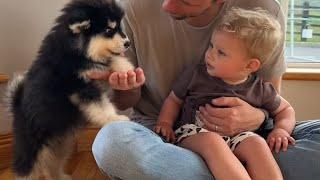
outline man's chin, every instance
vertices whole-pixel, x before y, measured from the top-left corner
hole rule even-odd
[[[183,20],[187,18],[186,16],[180,16],[174,15],[170,15],[173,19],[178,20]]]

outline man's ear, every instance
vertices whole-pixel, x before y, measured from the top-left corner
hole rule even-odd
[[[90,20],[83,20],[85,21],[81,21],[73,23],[69,25],[69,28],[73,34],[78,34],[90,28]]]
[[[247,63],[247,67],[246,67],[249,71],[254,72],[258,71],[258,69],[259,69],[261,65],[260,60],[256,58],[252,58],[251,60],[250,58],[248,65]]]

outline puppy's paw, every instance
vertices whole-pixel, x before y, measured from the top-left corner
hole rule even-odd
[[[112,60],[111,64],[110,67],[111,65],[111,70],[118,72],[126,72],[130,70],[134,70],[134,66],[133,65],[126,57],[118,56],[117,57],[113,57]]]

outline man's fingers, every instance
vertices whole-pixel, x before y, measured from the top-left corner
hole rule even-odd
[[[131,71],[128,71],[127,75],[128,73],[128,86],[130,87],[134,87],[136,82],[136,76],[135,72],[130,70]]]
[[[223,118],[224,117],[216,116],[216,114],[212,114],[208,112],[207,108],[203,107],[201,107],[199,108],[200,114],[198,115],[202,118],[200,119],[205,119],[208,123],[212,123],[219,126],[223,126],[226,122]]]
[[[204,126],[207,130],[215,132],[221,134],[228,135],[230,134],[226,134],[228,133],[221,131],[224,129],[220,128],[222,127],[215,124],[211,123],[205,119],[203,119]]]
[[[247,103],[239,98],[235,97],[219,97],[221,98],[217,98],[212,100],[212,104],[216,105],[217,106],[222,106],[233,107],[243,105],[243,103]]]
[[[145,76],[143,70],[141,68],[137,68],[135,71],[136,75],[136,82],[140,85],[144,83],[145,81]]]
[[[127,84],[128,80],[127,82],[128,75],[127,77],[127,73],[119,73],[119,85],[124,88],[126,88]]]
[[[209,115],[205,107],[199,107],[199,110],[201,115],[203,119],[207,119],[209,116]]]
[[[228,116],[229,114],[230,116],[230,112],[231,108],[222,108],[212,107],[211,105],[207,104],[205,105],[205,109],[209,115],[214,116],[220,118],[224,118]]]
[[[90,72],[92,73],[88,73],[90,74],[88,75],[90,79],[99,80],[108,80],[109,78],[110,72]]]
[[[119,80],[118,75],[118,73],[117,72],[113,72],[110,76],[109,79],[109,83],[112,85],[117,85]]]

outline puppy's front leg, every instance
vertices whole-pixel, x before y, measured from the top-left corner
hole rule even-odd
[[[77,94],[73,94],[70,98],[73,103],[73,104],[77,104],[86,117],[86,119],[94,124],[101,126],[101,127],[113,121],[122,120],[129,120],[128,116],[118,114],[115,107],[114,106],[110,101],[106,94],[101,96],[100,100],[90,101],[84,102],[80,100]]]

